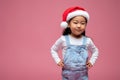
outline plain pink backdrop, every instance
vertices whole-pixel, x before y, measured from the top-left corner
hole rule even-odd
[[[89,80],[120,80],[120,75],[119,77],[120,71],[120,56],[120,35],[119,37],[120,31],[120,23],[119,25],[120,17],[120,1],[118,0],[0,0],[0,80],[61,80],[61,70],[55,63],[52,58],[50,53],[50,49],[54,42],[61,36],[62,30],[59,25],[60,25],[62,18],[62,14],[65,9],[69,7],[78,5],[83,7],[89,12],[90,16],[90,20],[87,26],[87,35],[91,37],[94,41],[100,52],[99,57],[96,63],[93,68],[89,70]]]

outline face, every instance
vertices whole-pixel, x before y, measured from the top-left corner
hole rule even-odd
[[[82,16],[77,16],[73,18],[68,24],[69,28],[70,26],[71,31],[71,35],[75,37],[80,37],[83,32],[85,31],[86,25],[87,24],[86,19]]]

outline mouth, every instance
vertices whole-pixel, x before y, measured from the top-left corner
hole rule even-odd
[[[82,32],[82,30],[80,30],[76,29],[77,32]]]

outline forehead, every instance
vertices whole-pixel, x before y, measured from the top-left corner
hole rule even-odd
[[[85,17],[81,16],[76,16],[71,20],[76,21],[86,21]]]

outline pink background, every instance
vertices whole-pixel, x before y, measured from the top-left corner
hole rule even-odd
[[[62,18],[61,16],[64,10],[69,7],[72,6],[78,5],[83,7],[86,8],[90,15],[90,20],[87,27],[87,35],[93,38],[94,41],[100,52],[99,57],[95,65],[92,69],[89,70],[89,80],[120,80],[120,75],[119,77],[120,71],[120,41],[120,35],[119,37],[120,31],[120,23],[119,25],[120,17],[120,1],[118,0],[0,0],[0,80],[61,80],[61,68],[58,67],[53,60],[50,53],[50,48],[56,40],[57,39],[61,36],[62,30],[63,29],[59,27]]]

